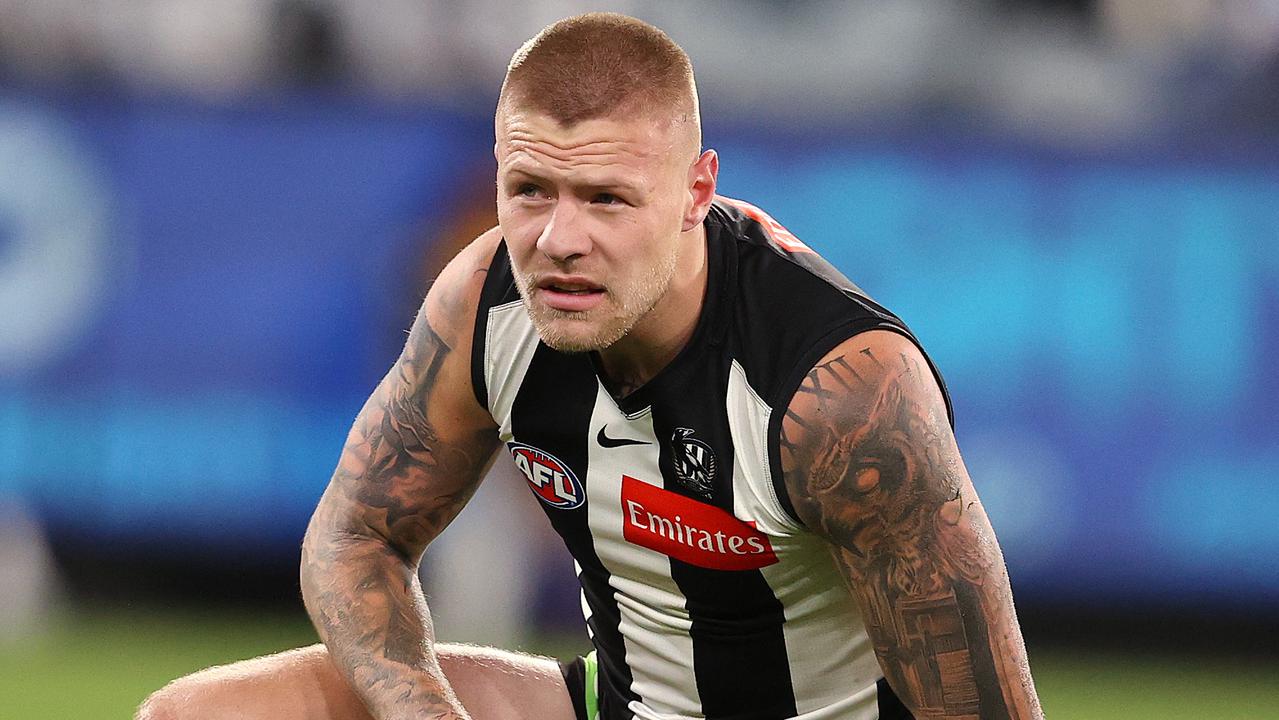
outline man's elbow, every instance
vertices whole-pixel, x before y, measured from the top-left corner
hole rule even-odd
[[[318,557],[318,553],[322,553],[325,545],[322,531],[317,526],[313,518],[309,524],[302,540],[300,560],[300,569],[304,592],[306,587],[306,581],[309,571],[313,570]]]
[[[343,562],[342,547],[345,543],[340,540],[340,535],[324,524],[313,518],[307,529],[302,542],[299,571],[299,577],[303,600],[308,610],[312,609],[319,590],[330,582]]]
[[[310,601],[310,595],[340,575],[345,567],[364,567],[384,561],[389,556],[403,562],[402,554],[391,546],[387,539],[373,532],[362,532],[347,528],[336,528],[313,519],[303,538],[299,571],[304,600]]]

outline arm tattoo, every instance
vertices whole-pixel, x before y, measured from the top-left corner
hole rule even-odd
[[[378,717],[463,718],[456,700],[442,678],[432,647],[433,632],[415,568],[423,550],[457,514],[474,491],[497,438],[491,430],[464,432],[450,422],[435,393],[450,347],[432,327],[422,309],[402,355],[363,408],[350,433],[331,483],[313,518],[303,550],[302,584],[307,605],[319,632],[352,685]]]
[[[470,496],[475,486],[456,482],[479,469],[486,458],[476,458],[466,443],[446,442],[427,415],[442,363],[451,349],[434,331],[423,312],[399,361],[363,410],[343,452],[358,461],[350,466],[340,464],[333,481],[352,491],[352,499],[362,508],[364,522],[412,560],[443,529]]]
[[[931,374],[918,357],[900,353],[895,358],[876,345],[838,354],[813,368],[798,389],[782,423],[781,445],[784,477],[798,513],[808,526],[832,542],[837,565],[861,605],[866,626],[889,683],[920,716],[955,718],[1019,718],[1040,717],[1003,564],[992,530],[968,481],[951,436],[945,407]]]

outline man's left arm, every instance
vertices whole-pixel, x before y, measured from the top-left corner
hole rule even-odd
[[[999,545],[961,460],[938,384],[922,354],[910,340],[893,331],[877,330],[856,335],[827,354],[807,375],[790,403],[781,426],[781,457],[786,486],[800,520],[831,543],[837,565],[857,600],[885,677],[902,701],[918,718],[1042,718]]]

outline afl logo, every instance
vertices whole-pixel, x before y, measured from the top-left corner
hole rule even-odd
[[[548,453],[528,445],[512,442],[508,446],[516,466],[524,475],[534,493],[547,505],[559,509],[573,509],[582,505],[585,499],[584,489],[572,471],[567,465]]]

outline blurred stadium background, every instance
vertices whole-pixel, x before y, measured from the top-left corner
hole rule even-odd
[[[314,641],[297,596],[298,542],[357,408],[395,355],[428,280],[458,246],[492,223],[491,111],[508,54],[547,21],[589,9],[617,9],[656,22],[689,50],[699,74],[708,144],[722,154],[721,190],[762,206],[914,326],[952,384],[961,446],[1001,537],[1045,710],[1054,718],[1263,718],[1279,716],[1279,86],[1279,0],[935,0],[640,2],[379,0],[0,0],[0,718],[121,718],[164,681],[197,668]],[[521,484],[501,468],[432,552],[424,569],[443,637],[567,654],[584,644],[570,567]]]

